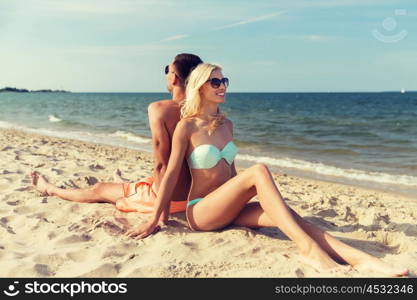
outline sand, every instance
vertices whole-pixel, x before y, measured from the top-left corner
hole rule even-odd
[[[111,204],[101,203],[85,204],[62,200],[56,197],[43,197],[31,187],[30,172],[36,170],[47,176],[52,183],[66,188],[87,187],[97,181],[112,181],[115,170],[120,169],[127,180],[135,181],[152,174],[152,154],[127,149],[38,135],[7,129],[0,132],[0,277],[381,277],[375,272],[342,271],[335,273],[320,273],[300,262],[294,243],[287,239],[278,229],[270,228],[255,230],[234,226],[213,232],[193,232],[187,226],[184,213],[177,214],[172,217],[169,225],[160,232],[143,240],[135,240],[122,235],[125,231],[148,220],[148,215],[120,212]],[[417,200],[379,191],[291,176],[284,174],[274,174],[274,178],[289,205],[308,220],[347,243],[376,256],[393,265],[408,267],[411,271],[410,277],[416,277],[417,267]]]

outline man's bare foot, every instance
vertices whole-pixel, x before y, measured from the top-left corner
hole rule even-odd
[[[51,187],[53,187],[53,185],[49,183],[45,177],[36,171],[34,171],[31,173],[32,181],[32,185],[37,189],[35,190],[39,191],[42,195],[49,196],[51,195],[50,190]]]
[[[406,276],[409,274],[409,270],[405,268],[398,267],[394,267],[390,265],[375,257],[371,257],[367,259],[362,263],[360,263],[354,266],[354,270],[355,269],[360,272],[376,272],[392,277],[399,277]]]
[[[345,266],[341,265],[336,262],[324,251],[317,245],[313,245],[308,254],[301,254],[299,258],[304,263],[312,267],[318,272],[322,272],[351,271],[351,266]]]

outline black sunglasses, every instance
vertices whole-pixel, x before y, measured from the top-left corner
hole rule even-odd
[[[229,79],[227,78],[221,78],[223,79],[216,78],[212,78],[206,81],[210,83],[213,88],[219,88],[221,84],[222,82],[226,88],[229,86]]]
[[[165,70],[165,74],[168,74],[169,72],[169,65],[166,65],[165,68],[164,72]]]

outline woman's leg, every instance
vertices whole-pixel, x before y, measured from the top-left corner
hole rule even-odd
[[[187,214],[190,225],[198,230],[213,230],[221,228],[231,223],[239,214],[251,198],[257,194],[261,205],[271,221],[292,240],[294,241],[300,250],[303,260],[318,270],[331,269],[339,266],[298,224],[295,219],[290,210],[284,202],[267,167],[262,164],[258,164],[237,175],[209,194],[202,200],[188,209]]]
[[[352,266],[359,271],[375,271],[380,272],[389,276],[404,276],[408,274],[408,270],[400,267],[395,268],[377,258],[358,249],[352,247],[335,238],[331,235],[305,220],[290,208],[293,215],[297,222],[310,237],[314,239],[324,251],[325,251],[334,259],[338,261],[345,262]],[[236,225],[254,228],[269,227],[275,226],[258,202],[248,203],[247,205],[233,222]]]
[[[89,203],[102,202],[106,202],[115,204],[116,200],[124,196],[123,187],[123,183],[97,183],[91,187],[82,189],[65,189],[59,188],[52,184],[48,182],[46,178],[37,172],[32,172],[32,183],[39,192],[44,193],[50,196],[56,196],[62,199],[77,202]]]

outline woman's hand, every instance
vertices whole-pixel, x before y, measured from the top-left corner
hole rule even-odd
[[[158,225],[162,226],[167,225],[169,217],[169,208],[165,209],[164,210],[161,214],[159,218],[159,220]]]
[[[146,223],[139,226],[138,227],[128,231],[125,235],[129,237],[140,239],[145,238],[150,235],[159,231],[161,226],[160,222],[151,220]]]

